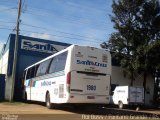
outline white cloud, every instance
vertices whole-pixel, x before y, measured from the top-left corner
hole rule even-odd
[[[31,33],[30,36],[32,37],[44,39],[51,39],[51,35],[50,35],[46,33],[41,34],[35,33]]]

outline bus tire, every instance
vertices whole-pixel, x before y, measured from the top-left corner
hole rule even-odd
[[[50,94],[48,92],[46,95],[46,106],[48,109],[52,109],[53,107],[53,105],[50,101]]]
[[[124,107],[123,102],[121,101],[119,101],[118,104],[119,109],[123,109]]]
[[[27,103],[27,94],[26,91],[23,98],[23,102]]]

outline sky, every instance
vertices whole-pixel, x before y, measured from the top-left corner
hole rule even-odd
[[[91,46],[99,48],[101,43],[108,40],[112,32],[114,32],[113,25],[110,19],[109,15],[112,14],[112,10],[111,6],[112,4],[112,0],[22,0],[22,10],[21,14],[20,33],[22,35],[39,38],[62,42],[73,44],[84,45]],[[10,33],[15,33],[16,20],[17,16],[17,12],[18,0],[0,0],[0,47],[6,42]]]

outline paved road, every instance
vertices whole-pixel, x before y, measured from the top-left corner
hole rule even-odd
[[[148,110],[142,110],[138,112],[134,110],[128,109],[120,110],[116,108],[106,107],[86,107],[86,108],[82,110],[76,109],[70,106],[58,106],[54,109],[50,110],[45,107],[44,104],[39,103],[37,104],[32,103],[28,104],[22,103],[0,103],[0,119],[5,120],[63,120],[87,120],[89,119],[96,120],[119,119],[123,120],[124,119],[133,119],[131,120],[138,119],[146,119],[144,118],[151,119],[160,119],[160,110],[156,110],[152,109]]]

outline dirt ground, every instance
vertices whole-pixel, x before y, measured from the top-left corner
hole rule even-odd
[[[26,103],[14,102],[16,103],[1,102],[0,105],[0,120],[45,120],[59,120],[63,119],[66,120],[70,120],[74,119],[75,120],[90,119],[95,120],[100,119],[98,120],[111,119],[148,119],[158,119],[160,120],[160,109],[156,109],[148,108],[142,109],[139,111],[135,111],[135,109],[125,109],[121,110],[115,107],[95,107],[89,106],[91,107],[85,107],[85,109],[76,109],[70,106],[63,105],[59,105],[54,109],[47,109],[44,104],[40,103]]]

